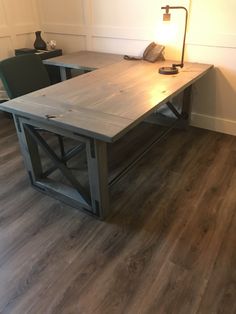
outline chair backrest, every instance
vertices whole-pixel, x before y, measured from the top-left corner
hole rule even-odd
[[[40,57],[34,54],[26,54],[9,58],[1,61],[0,64],[0,77],[6,90],[10,99],[15,98],[48,86],[50,85],[50,80],[47,71],[40,58]]]

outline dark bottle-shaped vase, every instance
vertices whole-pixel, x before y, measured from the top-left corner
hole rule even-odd
[[[34,44],[34,48],[38,50],[46,50],[46,42],[42,39],[41,35],[41,31],[37,31],[35,32],[36,38]]]

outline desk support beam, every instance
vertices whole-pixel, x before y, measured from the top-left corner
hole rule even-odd
[[[121,170],[121,172],[109,182],[109,186],[113,186],[115,184],[127,174],[143,157],[158,143],[162,141],[171,131],[175,126],[176,122],[173,122],[173,125],[166,130],[164,131],[157,137],[147,146],[145,148],[137,157]]]
[[[21,122],[21,118],[14,115],[14,120],[18,136],[20,146],[21,150],[24,160],[25,166],[28,172],[30,179],[31,183],[35,181],[39,177],[41,177],[43,173],[41,159],[39,154],[39,150],[37,142],[26,132],[24,132],[24,128]]]
[[[67,72],[65,67],[61,66],[60,69],[60,73],[61,81],[63,81],[67,80]]]
[[[188,124],[189,125],[191,121],[191,116],[192,104],[191,100],[192,90],[192,85],[191,85],[185,89],[183,93],[183,98],[182,111],[181,113],[183,117],[187,120]]]
[[[54,127],[52,133],[74,139],[83,144],[76,146],[66,154],[68,160],[70,156],[74,157],[77,152],[79,153],[84,146],[86,151],[88,171],[89,185],[89,192],[83,187],[75,176],[72,170],[68,168],[63,157],[61,159],[58,155],[45,139],[39,133],[38,126],[50,132],[50,127],[43,123],[33,121],[33,120],[14,115],[14,118],[20,145],[26,168],[28,172],[31,183],[33,187],[42,192],[72,206],[83,210],[103,220],[109,213],[108,171],[107,168],[107,144],[101,141],[84,137],[80,135],[76,136],[76,133],[65,132],[59,128]],[[51,173],[58,169],[69,184],[48,177]],[[43,171],[42,152],[50,159],[53,164],[48,170]]]
[[[146,122],[156,124],[168,126],[168,129],[164,131],[155,139],[138,155],[136,159],[132,161],[126,166],[123,169],[118,175],[109,182],[109,185],[112,186],[116,183],[134,167],[137,163],[140,160],[151,150],[153,146],[162,140],[172,129],[177,127],[182,128],[186,128],[189,126],[191,118],[191,98],[192,84],[183,91],[182,106],[181,113],[179,113],[172,103],[169,100],[166,104],[168,107],[174,114],[177,118],[163,118],[163,120],[158,119],[155,115],[150,117],[146,119]]]
[[[94,139],[90,139],[86,146],[88,168],[89,180],[90,185],[91,201],[94,214],[101,218],[105,218],[108,214],[109,206],[109,201],[108,178],[108,173],[107,150],[107,143]]]
[[[192,84],[185,89],[184,90],[181,95],[181,110],[178,111],[175,107],[175,105],[170,101],[166,102],[163,106],[166,105],[169,109],[174,115],[175,116],[174,118],[164,114],[159,114],[158,111],[152,114],[144,120],[149,123],[160,125],[173,128],[172,127],[173,123],[175,126],[175,128],[184,129],[188,128],[190,124],[191,118],[191,108],[192,110],[191,102],[192,88]]]

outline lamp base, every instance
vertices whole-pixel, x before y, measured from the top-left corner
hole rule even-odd
[[[171,66],[173,67],[163,67],[159,68],[159,72],[160,74],[169,75],[177,74],[179,72],[178,69],[178,68]]]

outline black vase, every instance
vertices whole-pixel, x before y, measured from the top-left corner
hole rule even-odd
[[[35,32],[36,38],[34,44],[34,48],[38,50],[46,50],[46,42],[42,39],[41,35],[41,31],[37,31]]]

